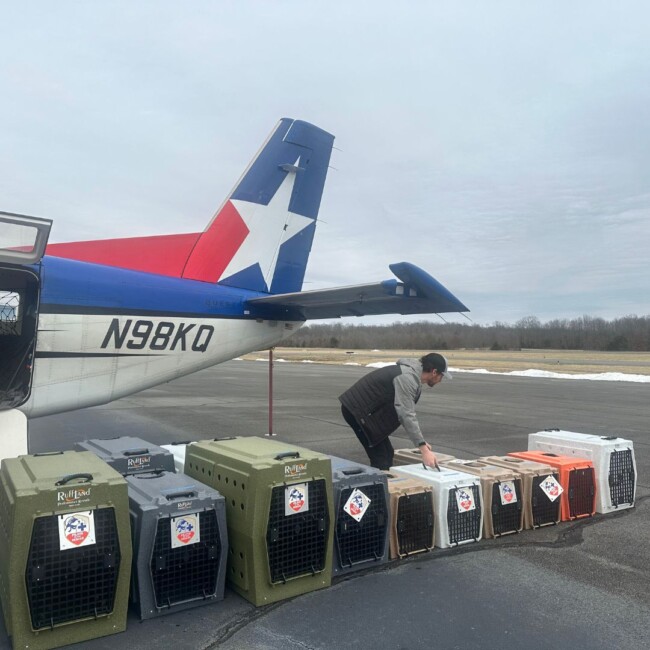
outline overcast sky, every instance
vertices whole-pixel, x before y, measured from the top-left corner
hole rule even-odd
[[[468,306],[476,323],[511,322],[533,314],[542,320],[588,316],[650,315],[650,6],[645,2],[579,0],[423,2],[347,1],[204,1],[52,2],[48,0],[4,5],[0,31],[0,210],[53,218],[51,242],[201,231],[279,117],[306,119],[337,136],[305,286],[310,289],[389,279],[388,263],[408,261],[423,267]]]

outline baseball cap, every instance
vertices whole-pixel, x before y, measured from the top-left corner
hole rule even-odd
[[[423,366],[436,370],[443,375],[443,378],[451,380],[452,376],[448,369],[448,363],[446,358],[442,355],[438,353],[430,353],[421,358]]]

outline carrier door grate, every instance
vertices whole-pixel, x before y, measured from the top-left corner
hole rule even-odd
[[[492,496],[491,511],[493,527],[495,535],[501,535],[516,532],[521,529],[522,498],[521,479],[516,479],[512,481],[515,487],[516,502],[505,504],[501,503],[500,482],[493,483]]]
[[[610,456],[610,462],[608,478],[609,483],[612,506],[616,507],[622,504],[633,504],[635,496],[634,492],[635,484],[635,473],[631,448],[624,450],[613,450]]]
[[[532,503],[533,527],[539,527],[557,522],[560,515],[560,509],[561,499],[558,497],[552,502],[540,486],[542,482],[546,479],[546,475],[541,476],[534,476],[532,480]],[[559,484],[559,474],[554,473],[553,476]]]
[[[32,627],[37,630],[87,618],[108,615],[113,611],[120,561],[121,560],[114,508],[102,508],[93,510],[96,544],[60,551],[58,520],[57,515],[35,518],[25,577]]]
[[[20,336],[21,332],[22,314],[25,305],[21,304],[21,294],[16,291],[12,291],[0,290],[0,336]]]
[[[467,491],[471,490],[475,509],[465,512],[459,512],[456,496],[456,488],[449,489],[449,493],[447,517],[450,544],[455,544],[469,540],[478,540],[480,536],[481,518],[481,505],[478,485],[464,486]]]
[[[330,525],[327,500],[326,483],[324,478],[307,482],[308,487],[309,510],[301,513],[285,515],[285,485],[277,486],[272,489],[271,502],[266,536],[269,567],[272,583],[282,583],[291,578],[323,571],[325,567],[328,534]]]
[[[592,514],[594,509],[595,486],[594,479],[594,468],[583,468],[581,469],[575,469],[570,472],[569,483],[569,491],[568,498],[570,514],[571,518]]]
[[[175,604],[207,598],[216,594],[219,562],[222,551],[216,513],[213,508],[199,513],[199,521],[200,541],[183,547],[171,548],[171,517],[159,518],[150,567],[157,608],[169,607]]]
[[[386,532],[388,524],[388,517],[386,505],[385,488],[381,483],[358,487],[351,487],[340,490],[339,509],[337,519],[336,540],[341,566],[348,567],[360,562],[380,560],[385,554]],[[367,496],[370,501],[369,507],[359,522],[342,509],[355,489],[359,489]]]
[[[431,491],[403,495],[398,499],[397,512],[397,536],[400,555],[406,555],[430,549],[433,545],[434,524],[433,503],[433,495]]]

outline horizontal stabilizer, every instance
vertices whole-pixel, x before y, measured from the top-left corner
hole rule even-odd
[[[424,314],[458,312],[465,312],[470,310],[436,280],[427,273],[413,264],[404,262],[390,265],[391,270],[400,281],[392,279],[377,283],[276,295],[248,300],[246,306],[252,316],[275,320],[306,320],[336,318],[346,316],[360,316],[390,314]]]

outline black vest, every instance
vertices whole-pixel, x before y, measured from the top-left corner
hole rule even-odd
[[[366,435],[369,446],[374,446],[383,440],[398,428],[400,424],[394,405],[395,393],[393,382],[394,378],[402,373],[402,368],[398,365],[392,365],[372,371],[360,379],[339,397],[339,401],[350,411],[359,424]]]

